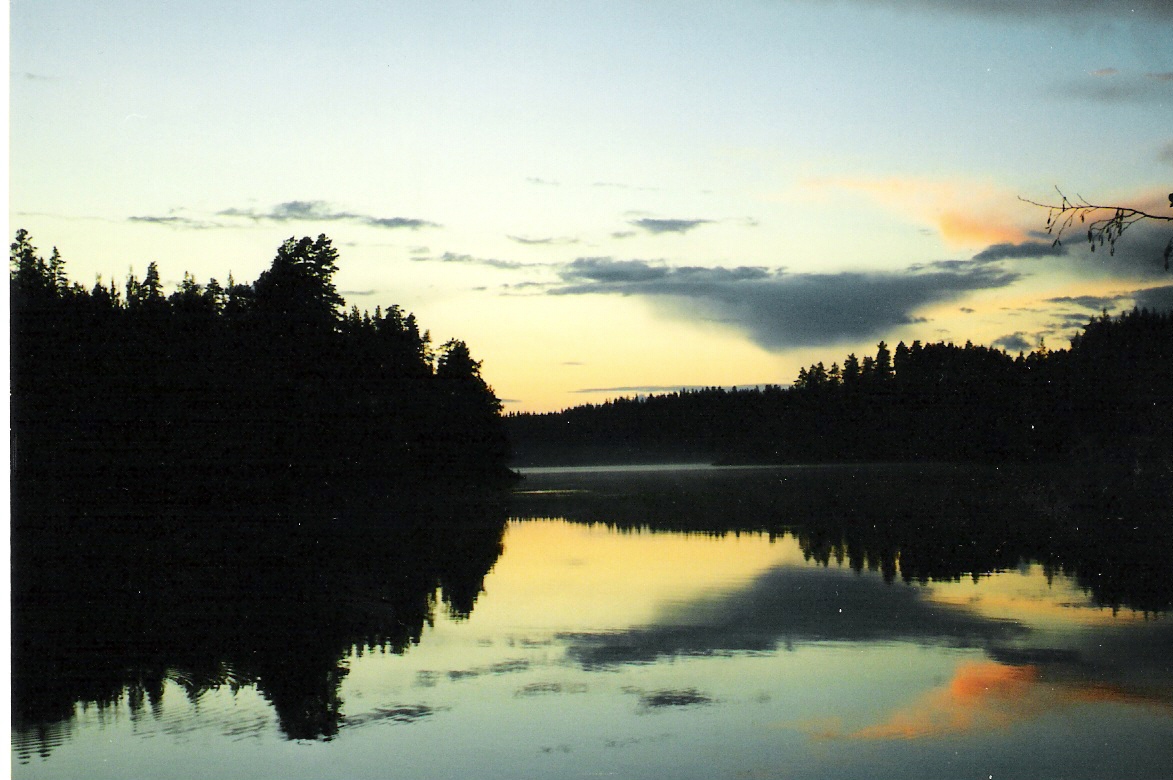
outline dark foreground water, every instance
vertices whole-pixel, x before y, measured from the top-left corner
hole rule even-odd
[[[380,555],[352,552],[369,571],[355,578],[332,571],[328,551],[311,541],[289,560],[258,562],[258,569],[321,565],[321,575],[246,575],[215,564],[155,597],[114,588],[116,607],[72,598],[38,581],[37,607],[16,623],[28,635],[16,642],[13,767],[16,777],[663,778],[1159,778],[1173,767],[1173,623],[1167,613],[1169,558],[1149,555],[1139,537],[1151,515],[1082,545],[1074,527],[1095,512],[1044,486],[956,469],[841,467],[832,469],[537,470],[526,476],[506,514],[471,531],[450,519],[428,533],[413,529]]]

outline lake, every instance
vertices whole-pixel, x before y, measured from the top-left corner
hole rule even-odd
[[[507,505],[460,509],[482,518],[448,516],[354,541],[303,538],[279,556],[244,532],[237,552],[199,547],[201,536],[166,546],[166,560],[181,576],[98,562],[84,575],[29,576],[19,590],[32,605],[15,614],[13,774],[17,777],[476,778],[1040,778],[1167,777],[1173,761],[1173,621],[1169,620],[1169,547],[1144,541],[1155,520],[1142,514],[1114,517],[1110,532],[1086,530],[1099,509],[1022,474],[953,466],[691,468],[536,469],[526,473]]]

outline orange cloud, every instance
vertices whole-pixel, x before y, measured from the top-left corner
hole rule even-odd
[[[1030,231],[1039,227],[1045,220],[1045,216],[1035,224],[1036,213],[1027,210],[1016,194],[991,185],[977,182],[905,178],[889,178],[874,180],[843,179],[810,181],[807,185],[817,189],[838,189],[864,193],[876,203],[912,221],[933,225],[946,242],[958,246],[979,248],[997,243],[1022,242],[1030,238]]]

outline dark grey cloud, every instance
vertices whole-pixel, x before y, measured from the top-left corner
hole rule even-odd
[[[1031,241],[1019,243],[1001,243],[992,245],[973,256],[972,260],[990,262],[1011,259],[1024,259],[1053,256],[1061,256],[1067,254],[1067,247],[1062,244],[1056,245],[1052,241]]]
[[[563,283],[548,290],[551,294],[568,295],[597,294],[636,295],[663,302],[678,317],[695,321],[707,318],[728,321],[765,349],[776,350],[804,346],[816,346],[886,335],[895,327],[920,321],[915,312],[926,305],[952,300],[972,291],[1006,287],[1021,276],[986,262],[948,261],[912,267],[900,272],[850,272],[819,274],[795,274],[759,267],[715,268],[669,266],[660,262],[595,257],[581,258],[558,269]]]
[[[410,258],[416,262],[434,262],[449,263],[472,264],[507,270],[515,270],[520,268],[531,267],[524,263],[508,260],[503,260],[492,258],[483,258],[465,254],[446,252],[441,255],[435,256],[417,255]]]
[[[1063,236],[1063,242],[1070,250],[1066,261],[1069,267],[1085,275],[1103,277],[1138,276],[1143,277],[1168,278],[1164,263],[1164,254],[1169,242],[1173,237],[1173,224],[1148,221],[1141,221],[1128,228],[1122,237],[1118,239],[1114,252],[1110,252],[1108,246],[1097,246],[1093,252],[1086,239],[1086,227],[1082,233],[1077,226]]]
[[[332,222],[336,221],[349,222],[385,229],[404,229],[417,230],[423,228],[437,228],[441,226],[436,223],[421,219],[401,217],[380,217],[343,210],[337,210],[325,201],[310,201],[294,200],[277,204],[265,212],[254,209],[228,208],[217,212],[217,216],[236,218],[246,218],[255,221],[287,222],[298,221]]]
[[[998,347],[1012,353],[1019,352],[1026,352],[1032,349],[1034,342],[1027,338],[1024,332],[1019,331],[996,339],[992,342],[993,346]]]
[[[1096,313],[1107,311],[1112,314],[1134,306],[1157,311],[1166,311],[1173,310],[1173,285],[1163,285],[1124,292],[1108,296],[1064,296],[1047,299],[1048,303],[1064,304],[1077,307]],[[1085,321],[1087,315],[1081,315]]]
[[[1158,311],[1173,311],[1173,284],[1164,286],[1154,287],[1135,291],[1131,294],[1137,307]]]
[[[851,570],[780,566],[765,572],[743,590],[665,607],[646,625],[618,632],[564,634],[569,659],[588,668],[604,668],[627,664],[644,664],[663,658],[742,652],[768,652],[802,643],[833,641],[864,642],[902,641],[961,647],[993,647],[1020,638],[1029,632],[1018,623],[982,617],[960,607],[927,602],[925,588],[901,583],[887,584],[878,576],[859,576]]]
[[[653,234],[674,233],[686,233],[704,224],[710,224],[713,220],[703,219],[665,219],[643,218],[630,221],[631,225]]]
[[[1111,308],[1122,301],[1128,299],[1129,295],[1118,295],[1109,296],[1094,296],[1090,295],[1076,296],[1064,296],[1047,299],[1049,303],[1067,304],[1097,312]]]

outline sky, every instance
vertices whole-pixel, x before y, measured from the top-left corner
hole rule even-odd
[[[548,411],[609,398],[690,387],[789,384],[802,366],[875,353],[878,341],[971,341],[1009,350],[1064,346],[1089,315],[1139,306],[1173,308],[1173,275],[1162,269],[1169,224],[1141,223],[1128,230],[1113,254],[1089,251],[1077,225],[1057,248],[1045,231],[1047,211],[1022,200],[1057,201],[1056,190],[1173,216],[1173,3],[1161,0],[728,0],[721,2],[394,2],[10,0],[9,233],[23,226],[46,255],[56,245],[76,282],[117,281],[157,261],[164,282],[256,279],[286,237],[327,234],[340,252],[337,287],[360,310],[396,304],[414,313],[436,343],[464,339],[508,411]]]

